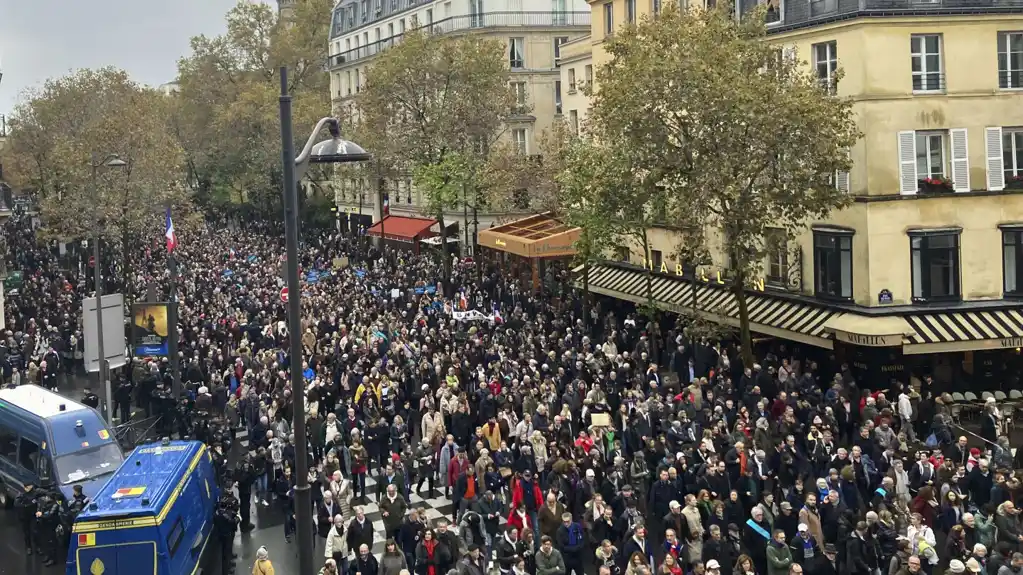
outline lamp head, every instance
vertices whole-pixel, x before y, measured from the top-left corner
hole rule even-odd
[[[120,169],[125,167],[129,164],[117,156],[113,155],[106,160],[103,165],[108,168]]]
[[[331,139],[322,141],[313,146],[309,159],[310,163],[350,163],[367,161],[371,159],[371,155],[359,145],[341,138],[336,121],[330,124]]]

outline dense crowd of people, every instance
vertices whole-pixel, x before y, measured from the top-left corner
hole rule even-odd
[[[269,225],[212,223],[180,236],[178,286],[181,411],[166,403],[174,388],[167,358],[135,358],[116,387],[115,400],[127,419],[135,407],[163,415],[206,413],[227,423],[222,435],[179,415],[180,432],[197,435],[212,445],[222,472],[239,497],[238,520],[221,522],[229,556],[236,528],[250,530],[250,506],[279,503],[288,510],[285,538],[296,530],[293,493],[296,451],[291,426],[296,416],[306,418],[316,527],[326,575],[484,574],[496,569],[503,575],[904,575],[952,573],[1023,575],[1023,527],[1017,510],[1023,491],[999,406],[989,403],[981,417],[980,436],[968,437],[950,419],[949,400],[926,373],[903,382],[861,381],[847,365],[813,359],[797,347],[777,342],[757,350],[757,364],[745,362],[735,342],[699,339],[675,316],[648,317],[608,299],[586,306],[565,268],[547,266],[539,292],[482,260],[456,261],[448,283],[438,256],[367,248],[366,239],[335,231],[303,232],[301,333],[290,333],[282,300],[283,233]],[[62,375],[81,369],[80,300],[89,293],[88,266],[63,265],[53,247],[41,243],[23,218],[6,223],[10,264],[24,271],[24,286],[6,301],[7,334],[0,346],[4,382],[59,387]],[[99,263],[112,288],[143,295],[152,284],[167,290],[165,253],[156,234],[153,243],[124,258]],[[413,493],[435,499],[441,493],[451,501],[451,517],[431,522],[410,500]],[[376,534],[363,506],[373,502],[388,534],[379,557],[373,552]],[[230,435],[245,428],[251,449],[228,467]],[[308,412],[295,415],[291,397],[303,392]],[[304,390],[290,387],[290,369],[302,369]],[[303,358],[288,357],[291,337],[301,338]],[[476,320],[455,319],[464,310],[481,311]],[[261,548],[262,574],[270,562]],[[377,488],[367,493],[367,475]]]

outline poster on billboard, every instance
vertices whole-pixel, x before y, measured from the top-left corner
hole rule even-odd
[[[169,353],[169,303],[162,302],[160,303],[136,303],[133,307],[133,321],[132,340],[135,356],[157,356],[166,357]]]

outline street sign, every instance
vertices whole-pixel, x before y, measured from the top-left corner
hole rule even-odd
[[[280,293],[280,298],[283,303],[287,303],[289,300],[289,291],[288,287],[282,287]]]

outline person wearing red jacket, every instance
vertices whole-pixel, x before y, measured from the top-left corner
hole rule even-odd
[[[448,475],[448,485],[453,487],[461,475],[465,473],[466,469],[472,465],[469,461],[465,452],[464,448],[459,448],[455,458],[449,462],[447,471]]]
[[[528,516],[531,527],[538,525],[538,511],[544,500],[542,492],[537,481],[533,478],[532,471],[527,469],[523,472],[521,477],[513,481],[511,490],[512,494],[512,515],[516,514],[515,510],[524,511]],[[535,537],[535,544],[538,548],[540,537]]]
[[[521,539],[523,529],[527,528],[536,533],[536,525],[533,521],[533,517],[524,509],[513,505],[507,520],[507,526],[515,529],[519,539]]]

